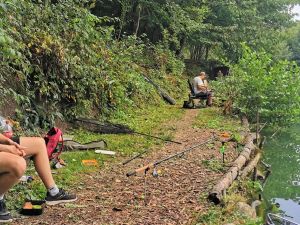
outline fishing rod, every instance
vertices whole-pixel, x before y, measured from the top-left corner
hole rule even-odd
[[[162,159],[146,165],[135,170],[127,173],[126,176],[129,177],[135,175],[140,172],[142,172],[146,173],[149,169],[153,168],[162,163],[178,156],[181,156],[190,151],[215,139],[215,137],[213,137],[204,142],[197,144],[182,151],[174,154],[165,158]]]
[[[155,136],[139,132],[135,131],[124,125],[120,124],[114,124],[110,123],[108,124],[116,128],[121,129],[125,132],[122,133],[132,133],[136,134],[153,138],[165,141],[165,142],[169,142],[179,144],[183,144],[180,142],[169,140]],[[92,119],[76,118],[75,120],[83,122],[86,122],[91,124],[103,126],[104,124],[98,121],[96,121]]]
[[[127,160],[122,163],[122,165],[125,165],[135,159],[139,157],[148,151],[149,150],[145,150],[140,153]]]

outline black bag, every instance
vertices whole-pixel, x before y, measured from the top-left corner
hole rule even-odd
[[[181,107],[186,108],[190,109],[193,108],[193,104],[189,101],[184,101],[183,106]]]

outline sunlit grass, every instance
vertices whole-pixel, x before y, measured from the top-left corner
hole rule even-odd
[[[243,138],[240,133],[244,128],[242,126],[238,117],[234,117],[222,114],[222,110],[219,108],[211,107],[213,108],[205,108],[200,110],[202,111],[198,114],[197,118],[194,123],[194,126],[199,128],[206,129],[212,129],[218,131],[225,131],[230,133],[232,138],[239,143],[242,142]]]
[[[114,119],[114,122],[126,125],[136,132],[147,134],[168,140],[172,140],[174,131],[174,127],[172,126],[172,122],[167,125],[165,124],[167,121],[173,121],[178,120],[184,111],[177,107],[165,105],[160,107],[150,107],[146,109],[139,109],[125,117],[121,116],[120,118]],[[145,136],[133,133],[131,134],[100,134],[89,132],[85,130],[79,129],[81,130],[75,130],[71,133],[74,135],[74,139],[82,143],[86,143],[91,141],[104,140],[108,145],[108,149],[116,152],[124,156],[132,155],[134,153],[150,148],[155,145],[161,145],[164,141],[150,137]]]

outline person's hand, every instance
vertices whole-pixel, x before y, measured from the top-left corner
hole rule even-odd
[[[7,145],[7,152],[23,157],[26,155],[25,150],[26,148],[22,146],[21,146],[17,143],[13,142],[15,143],[10,144],[12,145]]]
[[[27,148],[23,146],[22,146],[16,142],[15,142],[11,140],[9,144],[12,145],[13,145],[17,148],[21,150],[25,150]]]

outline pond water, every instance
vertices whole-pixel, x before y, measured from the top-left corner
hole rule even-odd
[[[268,137],[264,147],[264,161],[271,165],[271,174],[266,181],[264,189],[263,196],[269,205],[276,202],[283,214],[285,214],[286,218],[295,222],[300,223],[300,125],[298,125],[285,132],[281,132],[273,138],[269,138],[271,133],[267,134]]]

